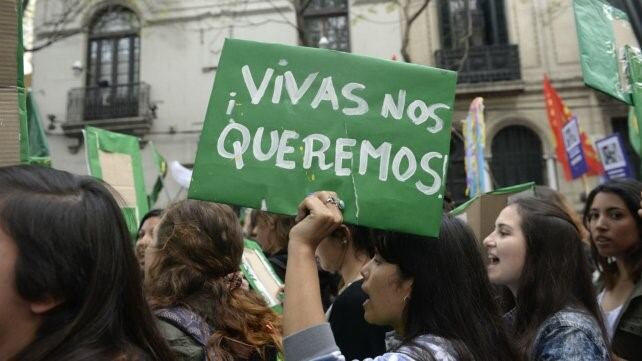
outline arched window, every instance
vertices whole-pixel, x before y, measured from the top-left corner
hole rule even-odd
[[[545,166],[543,157],[541,140],[533,131],[526,127],[517,125],[513,125],[502,129],[495,136],[492,141],[492,151],[491,170],[498,187],[503,187],[533,181],[537,184],[544,184],[544,180],[543,167]]]
[[[446,49],[456,49],[465,47],[466,41],[470,47],[491,45],[508,44],[508,37],[503,0],[442,0],[439,2],[440,20],[440,26],[442,42],[442,47]],[[469,36],[467,33],[467,27],[470,20],[473,31]]]
[[[302,3],[305,7],[302,12],[303,22],[303,27],[306,45],[314,47],[325,47],[330,49],[350,52],[349,29],[348,4],[348,0],[310,0]],[[327,44],[320,44],[321,37],[325,37]]]
[[[137,96],[138,92],[140,40],[139,33],[140,25],[136,14],[122,6],[114,5],[102,9],[94,18],[90,25],[88,49],[87,73],[86,82],[87,86],[85,112],[85,120],[126,117],[136,114],[138,109]]]

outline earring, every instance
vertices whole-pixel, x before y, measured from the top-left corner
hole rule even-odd
[[[343,239],[341,243],[344,245],[347,245],[348,241],[345,239]]]
[[[404,296],[403,300],[404,304],[405,302],[406,304],[409,299],[410,298],[409,295],[405,295],[407,296]]]

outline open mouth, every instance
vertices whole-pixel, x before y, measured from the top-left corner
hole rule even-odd
[[[369,304],[369,296],[367,290],[364,288],[363,283],[361,288],[365,295],[367,296],[362,305],[365,306],[368,302]]]
[[[609,238],[601,236],[597,236],[599,237],[596,237],[595,242],[597,244],[606,244],[610,243],[611,240]]]
[[[489,254],[488,257],[488,261],[489,265],[495,265],[499,263],[499,258],[491,254]]]

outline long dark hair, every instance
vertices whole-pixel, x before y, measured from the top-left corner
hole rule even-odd
[[[419,360],[434,360],[433,356],[413,341],[417,336],[428,333],[448,339],[454,347],[459,361],[485,361],[489,360],[510,361],[518,360],[506,334],[497,304],[494,300],[479,246],[472,231],[461,221],[446,214],[442,219],[439,238],[432,238],[394,232],[382,232],[375,239],[376,252],[387,262],[398,265],[403,279],[413,279],[412,289],[404,313],[405,326],[404,343],[414,350],[412,357]]]
[[[625,260],[625,265],[628,269],[629,274],[634,283],[637,283],[642,273],[642,219],[638,216],[637,212],[640,208],[641,195],[642,189],[642,183],[636,180],[630,179],[614,179],[596,187],[588,195],[583,214],[583,221],[586,228],[589,229],[589,217],[592,204],[596,195],[602,192],[615,194],[623,201],[636,222],[638,233],[638,241],[637,246],[633,247],[626,255]],[[600,255],[593,241],[591,236],[591,255],[599,271],[603,282],[606,288],[610,289],[614,287],[619,276],[619,270],[615,262],[609,262],[608,258]]]
[[[230,207],[226,205],[193,200],[184,200],[170,206],[164,212],[156,236],[158,244],[153,247],[157,255],[149,266],[145,282],[149,301],[153,309],[160,309],[179,305],[187,308],[200,315],[215,329],[208,341],[208,350],[212,360],[237,360],[249,358],[253,355],[258,355],[260,359],[269,359],[281,345],[281,320],[256,293],[239,287],[231,287],[226,277],[239,272],[244,246],[239,220]]]
[[[53,169],[30,166],[0,167],[0,226],[16,242],[18,253],[15,269],[15,282],[18,293],[25,300],[33,302],[49,299],[62,300],[62,303],[45,314],[35,340],[15,358],[24,361],[46,360],[50,361],[111,360],[118,358],[129,360],[173,360],[172,354],[155,327],[154,319],[144,299],[139,270],[133,251],[128,230],[119,206],[106,186],[94,178],[79,176]]]
[[[162,211],[162,209],[152,209],[145,214],[140,221],[137,234],[137,237],[140,232],[144,224],[147,219],[157,217],[161,217]]]
[[[557,205],[535,198],[527,197],[515,200],[508,206],[515,206],[521,218],[521,228],[526,244],[526,256],[516,296],[516,306],[513,325],[518,347],[526,356],[531,353],[533,342],[542,323],[555,313],[569,306],[578,308],[592,316],[600,326],[603,335],[606,335],[592,282],[587,260],[584,254],[579,229],[567,213]]]

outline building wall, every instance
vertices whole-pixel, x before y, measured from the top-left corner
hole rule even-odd
[[[88,1],[82,9],[70,15],[64,30],[75,34],[37,52],[33,56],[33,77],[32,90],[43,119],[46,123],[49,115],[55,116],[57,127],[48,133],[54,167],[81,174],[87,173],[83,146],[75,154],[67,148],[77,142],[63,135],[60,124],[66,120],[67,94],[69,89],[83,87],[86,81],[88,29],[94,14],[107,4],[122,4],[133,10],[141,19],[140,80],[151,86],[151,101],[157,108],[151,131],[145,138],[152,141],[167,159],[187,163],[194,163],[199,133],[203,123],[223,42],[226,37],[266,42],[294,45],[299,41],[293,25],[297,20],[287,0],[211,1],[201,0],[135,1]],[[399,12],[386,1],[352,0],[349,7],[351,48],[354,53],[388,59],[399,54],[401,34]],[[38,1],[35,17],[36,42],[49,34],[56,19],[60,19],[62,0]],[[149,189],[155,178],[154,167],[148,147],[143,150],[145,172]],[[170,199],[180,192],[179,186],[167,177]],[[73,64],[82,64],[83,71],[72,70]],[[167,201],[166,193],[160,200],[161,204]]]
[[[612,132],[611,117],[627,115],[626,107],[583,85],[574,16],[571,1],[561,2],[530,0],[504,0],[509,43],[519,45],[522,81],[487,83],[479,85],[459,84],[456,99],[454,121],[465,119],[470,103],[475,96],[482,96],[485,100],[485,115],[487,134],[486,151],[488,160],[492,162],[492,147],[494,136],[503,128],[512,125],[523,125],[534,131],[542,140],[544,160],[554,162],[554,142],[548,124],[542,87],[543,74],[547,74],[569,108],[577,115],[581,127],[593,141]],[[418,19],[412,30],[411,45],[411,55],[416,62],[431,66],[435,64],[435,51],[441,47],[438,11],[438,0],[431,2],[426,13]],[[599,177],[587,177],[585,182],[580,179],[568,183],[564,178],[562,167],[556,162],[543,167],[547,185],[559,188],[577,208],[581,207],[580,195],[587,189],[593,188],[599,181]]]
[[[74,71],[71,66],[78,62],[86,69],[88,35],[86,29],[96,11],[106,4],[121,3],[133,9],[141,20],[140,80],[151,85],[151,102],[158,107],[152,130],[145,138],[153,141],[168,159],[188,164],[193,161],[223,42],[226,37],[296,45],[295,18],[287,0],[262,1],[258,0],[245,1],[221,0],[212,5],[212,0],[173,0],[158,2],[116,0],[97,2],[87,1],[87,6],[71,16],[64,28],[69,31],[82,30],[77,34],[70,36],[34,54],[33,92],[43,119],[52,114],[58,123],[66,121],[67,90],[85,85],[85,71]],[[564,180],[562,168],[554,162],[554,145],[548,125],[541,85],[543,74],[547,74],[571,110],[578,116],[581,126],[593,140],[612,132],[610,118],[626,115],[626,107],[583,86],[574,18],[570,2],[560,2],[529,0],[505,0],[506,20],[510,43],[519,45],[522,79],[516,82],[502,82],[473,85],[459,84],[455,107],[455,127],[461,127],[456,121],[465,118],[470,102],[474,96],[484,96],[486,106],[487,142],[487,157],[491,162],[493,137],[507,125],[523,125],[534,131],[542,141],[544,158],[549,164],[544,167],[546,183],[561,190],[579,208],[580,193],[594,186],[599,180],[595,177],[569,182]],[[400,54],[403,25],[399,9],[386,0],[351,0],[349,9],[351,50],[355,53],[387,59]],[[435,66],[434,52],[440,48],[438,0],[433,0],[411,28],[410,54],[413,62],[430,66]],[[55,167],[78,173],[87,173],[83,148],[76,155],[66,149],[76,141],[63,136],[59,126],[48,134]],[[53,19],[59,18],[61,0],[37,1],[35,24],[36,37],[44,37],[51,28]],[[149,152],[144,149],[146,170],[151,184],[154,172]],[[169,180],[170,193],[178,193],[178,187]]]

